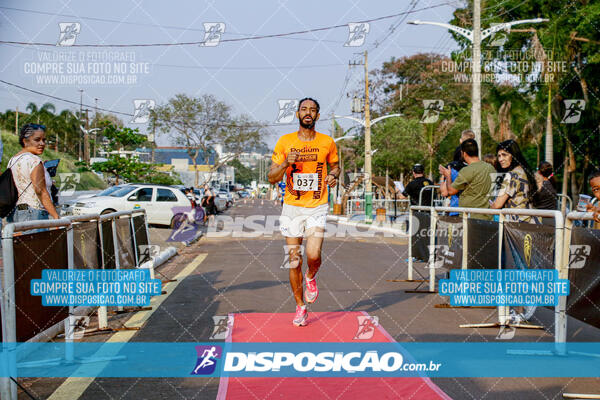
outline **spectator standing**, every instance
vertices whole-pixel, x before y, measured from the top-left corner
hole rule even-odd
[[[593,195],[597,199],[596,206],[589,204],[587,206],[587,211],[593,212],[594,220],[596,229],[600,229],[600,170],[596,170],[590,175],[589,180],[590,187]]]
[[[449,197],[449,207],[459,207],[459,200],[460,192],[451,196],[450,197],[446,187],[443,183],[445,179],[443,175],[441,178],[442,180],[440,183],[440,191],[441,195],[445,197]],[[445,167],[449,168],[451,172],[451,182],[455,181],[460,171],[466,164],[462,160],[462,155],[460,160],[454,160]],[[456,216],[460,213],[455,212],[451,212],[448,216]]]
[[[555,182],[552,165],[548,162],[541,162],[535,175],[536,185],[537,189],[533,196],[533,207],[539,209],[556,210],[557,208],[558,198],[555,186]]]
[[[495,209],[508,208],[530,209],[533,199],[533,195],[537,186],[534,176],[517,143],[513,140],[508,140],[498,144],[496,149],[497,153],[499,168],[499,172],[506,172],[501,188],[496,199],[490,207]],[[537,217],[513,215],[506,215],[506,221],[519,222],[539,223]]]
[[[208,218],[210,225],[214,221],[214,217],[217,213],[215,202],[215,196],[208,184],[204,184],[204,196],[202,202],[202,206],[205,207],[205,222]]]
[[[489,208],[489,204],[488,197],[492,182],[492,177],[495,172],[494,168],[489,164],[479,159],[477,142],[473,139],[467,139],[461,143],[461,151],[463,159],[468,165],[460,170],[454,182],[452,182],[451,175],[451,169],[439,165],[439,171],[444,177],[444,192],[448,197],[460,193],[458,206],[466,208]],[[472,214],[471,218],[490,220],[492,216],[481,214]]]
[[[459,145],[455,151],[453,161],[446,166],[446,168],[450,168],[451,172],[451,183],[457,178],[459,172],[466,164],[462,156],[462,152]],[[440,194],[445,197],[449,197],[449,207],[459,207],[459,198],[460,192],[451,196],[450,197],[446,189],[446,185],[443,185],[441,181],[440,186]],[[468,130],[463,132],[461,135],[460,143],[470,138],[470,134],[472,134],[472,131]],[[453,212],[448,214],[451,216],[456,216],[460,213]],[[445,179],[442,175],[441,179],[444,180]]]
[[[497,169],[497,159],[495,155],[490,153],[491,154],[485,154],[483,157],[483,161],[487,162],[488,163],[494,167],[494,169]]]
[[[534,175],[523,155],[517,143],[513,140],[508,140],[498,144],[496,149],[499,167],[499,172],[506,172],[501,189],[491,207],[496,209],[505,208],[515,208],[526,209],[530,208],[533,200],[533,195],[536,190],[537,186]],[[535,312],[537,306],[516,306],[511,311],[511,319],[513,323],[518,323],[529,320]],[[540,223],[539,218],[528,216],[506,215],[504,220],[516,222]],[[518,251],[511,246],[511,251],[516,264],[514,268],[523,269],[528,269],[525,261],[521,259]]]
[[[462,155],[461,144],[466,140],[471,139],[475,140],[475,136],[474,132],[470,129],[466,129],[461,132],[461,135],[459,139],[459,145],[456,147],[453,158],[453,161],[462,163],[462,167],[466,165],[465,161],[462,157]]]
[[[459,141],[459,145],[463,143],[466,140],[471,139],[475,140],[475,136],[474,132],[470,129],[466,129],[461,132],[461,136]]]
[[[33,124],[26,124],[21,129],[19,135],[19,143],[23,149],[10,159],[6,167],[11,168],[14,181],[18,194],[18,198],[15,209],[6,217],[9,222],[18,222],[49,219],[50,216],[55,219],[59,217],[50,195],[52,180],[40,157],[44,151],[46,143],[45,125]]]
[[[424,177],[424,166],[421,164],[415,164],[412,171],[414,179],[408,184],[405,189],[400,195],[400,199],[404,199],[409,198],[412,205],[419,205],[419,197],[422,188],[433,185],[432,181]],[[424,193],[422,200],[422,205],[427,206],[431,206],[431,197],[432,197],[430,193]]]

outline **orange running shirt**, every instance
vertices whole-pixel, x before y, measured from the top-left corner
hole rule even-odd
[[[298,132],[293,132],[280,137],[275,147],[272,157],[273,162],[280,165],[284,162],[289,152],[296,152],[299,154],[296,162],[287,168],[285,176],[286,182],[286,187],[284,199],[285,204],[309,208],[313,208],[326,203],[328,199],[328,188],[324,181],[328,170],[328,164],[338,162],[338,156],[336,144],[330,136],[317,132],[315,138],[311,141],[302,141],[298,136]],[[318,174],[318,186],[319,190],[313,191],[296,191],[293,187],[293,174],[300,173],[305,174],[314,173]]]

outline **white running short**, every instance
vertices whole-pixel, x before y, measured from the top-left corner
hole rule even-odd
[[[280,230],[283,236],[288,237],[303,237],[306,230],[316,227],[326,229],[326,219],[330,205],[327,203],[312,208],[289,205],[284,203],[282,213],[279,219],[280,225]]]

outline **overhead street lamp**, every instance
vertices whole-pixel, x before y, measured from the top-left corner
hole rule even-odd
[[[371,157],[373,153],[371,150],[370,129],[371,126],[380,121],[387,118],[403,116],[401,114],[394,113],[396,114],[390,114],[376,118],[372,120],[368,119],[369,118],[362,119],[351,116],[342,116],[334,115],[334,118],[344,118],[352,120],[362,125],[365,129],[365,204],[365,222],[371,222],[372,218],[372,182],[371,178],[372,172],[372,166]],[[355,135],[347,135],[333,140],[338,141],[338,140],[356,137]]]
[[[475,135],[475,139],[478,143],[479,147],[479,155],[481,158],[481,150],[482,146],[481,137],[481,81],[480,77],[481,69],[481,41],[502,30],[506,30],[515,25],[531,23],[539,23],[549,21],[548,19],[540,18],[522,20],[503,23],[498,24],[481,31],[480,22],[480,1],[474,0],[473,23],[473,30],[470,30],[445,23],[415,20],[416,21],[409,21],[408,24],[417,25],[433,25],[442,27],[452,31],[468,39],[472,44],[472,91],[471,128]]]

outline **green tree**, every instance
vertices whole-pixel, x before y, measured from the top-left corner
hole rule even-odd
[[[211,168],[211,172],[216,170],[222,165],[230,161],[242,152],[261,147],[262,143],[260,131],[248,116],[242,116],[235,118],[231,116],[230,106],[219,100],[213,95],[205,94],[199,97],[193,97],[183,94],[177,94],[165,104],[156,106],[151,113],[149,125],[150,130],[157,129],[164,134],[169,134],[174,143],[185,147],[195,169],[195,186],[199,186],[199,171],[197,167],[197,158],[202,154],[205,158],[205,164],[210,164],[210,156],[218,149],[223,149],[222,156],[217,158]]]
[[[255,171],[245,166],[239,161],[239,160],[235,159],[227,163],[234,168],[235,172],[235,178],[236,182],[245,186],[250,185],[252,181],[257,179]]]
[[[376,99],[374,106],[374,117],[391,113],[401,113],[404,120],[410,122],[408,126],[413,130],[409,136],[404,133],[393,134],[394,141],[390,144],[393,150],[402,153],[410,149],[413,155],[420,155],[422,159],[417,159],[410,163],[401,163],[398,158],[392,163],[388,161],[388,167],[391,171],[408,172],[413,162],[417,161],[426,165],[429,174],[433,175],[437,164],[451,161],[461,131],[470,127],[469,85],[454,81],[453,75],[444,68],[453,61],[449,58],[440,54],[422,53],[385,62],[380,70],[375,71],[374,88]],[[426,101],[434,101],[443,107],[436,118],[430,119],[424,117],[434,115],[425,109]],[[395,118],[388,122],[383,121],[373,128],[376,133],[379,124],[395,124]]]
[[[104,162],[99,162],[91,164],[91,169],[100,172],[111,174],[114,176],[117,184],[121,178],[131,182],[157,183],[164,184],[173,184],[180,183],[179,178],[174,178],[167,174],[156,170],[157,165],[140,162],[139,157],[124,157],[117,153],[109,154],[108,160]],[[147,140],[144,135],[139,134],[138,129],[133,129],[125,127],[120,128],[108,123],[104,128],[103,135],[108,141],[107,148],[109,152],[117,150],[132,150]]]
[[[375,175],[384,176],[387,170],[390,176],[399,178],[404,173],[410,170],[415,163],[420,162],[424,159],[425,153],[421,150],[419,146],[407,146],[407,143],[418,143],[421,139],[420,135],[421,127],[419,121],[414,119],[395,118],[391,118],[380,122],[373,127],[372,144],[372,148],[377,150],[373,156],[373,171]]]
[[[502,106],[511,104],[511,113],[503,116],[505,127],[509,121],[512,125],[511,129],[532,163],[536,163],[544,143],[543,135],[548,134],[552,137],[554,165],[557,177],[564,178],[566,171],[572,173],[571,193],[574,197],[585,188],[585,178],[592,168],[600,167],[596,155],[600,153],[598,122],[600,114],[600,32],[595,25],[600,17],[600,2],[582,1],[568,3],[537,0],[525,2],[518,0],[489,0],[482,9],[483,28],[487,28],[489,24],[541,17],[550,20],[541,24],[531,25],[532,29],[512,31],[501,46],[492,48],[490,42],[484,41],[484,63],[508,62],[518,65],[542,66],[541,72],[531,80],[522,79],[518,82],[507,84],[510,88],[498,92],[499,83],[483,84],[484,112],[493,114],[491,120],[500,123],[500,115],[496,116]],[[578,123],[570,124],[562,123],[567,99],[583,99],[587,103]],[[471,28],[471,1],[465,7],[456,10],[451,24]],[[462,37],[455,35],[455,39],[464,51],[458,52],[468,59],[469,44]],[[528,73],[520,73],[519,78],[525,78]]]

